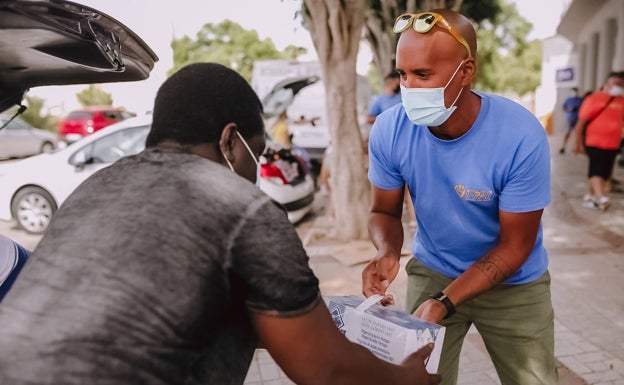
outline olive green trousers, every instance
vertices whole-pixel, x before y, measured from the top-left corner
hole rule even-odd
[[[442,385],[453,385],[457,383],[460,354],[464,339],[471,325],[475,325],[483,340],[494,365],[502,385],[557,385],[557,372],[554,354],[554,313],[551,301],[550,286],[550,276],[547,271],[542,277],[530,283],[518,285],[501,285],[457,306],[455,314],[442,322],[446,329],[439,369],[442,379]],[[453,280],[426,267],[413,257],[406,266],[408,277],[406,310],[411,313],[431,295],[443,290]]]

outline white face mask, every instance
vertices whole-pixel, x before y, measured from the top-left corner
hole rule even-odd
[[[444,123],[450,116],[456,108],[455,104],[462,92],[463,87],[450,107],[446,109],[444,97],[444,92],[465,61],[462,61],[457,68],[445,86],[436,88],[407,88],[401,86],[402,103],[409,119],[414,125],[438,126]]]
[[[624,96],[624,87],[613,85],[610,90],[609,93],[609,95],[614,96]]]
[[[255,184],[258,188],[260,185],[260,179],[261,181],[260,172],[260,166],[257,160],[256,159],[254,154],[249,145],[238,131],[236,131],[236,133],[248,151],[253,160],[256,165],[256,179]],[[227,157],[222,153],[222,154],[231,171],[235,173],[237,173],[236,172],[233,167],[233,166]]]

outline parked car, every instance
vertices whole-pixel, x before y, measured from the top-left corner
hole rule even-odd
[[[265,126],[269,135],[272,127],[278,120],[281,113],[286,111],[288,118],[287,124],[292,136],[292,143],[308,152],[310,156],[314,171],[318,174],[323,154],[329,142],[329,131],[324,118],[323,95],[318,94],[319,89],[322,93],[324,89],[313,85],[320,85],[320,76],[302,76],[300,77],[290,77],[279,82],[262,98],[264,113]],[[312,90],[315,97],[309,98],[295,98],[303,89]],[[300,102],[295,104],[296,100]]]
[[[267,148],[260,159],[260,189],[285,208],[290,222],[297,223],[303,219],[311,210],[315,195],[316,188],[311,166],[306,154],[293,150],[284,148],[269,140],[267,144]]]
[[[136,114],[125,110],[108,106],[91,106],[81,109],[72,111],[59,122],[59,134],[66,143],[70,143],[95,132],[107,126],[122,120],[135,116]]]
[[[0,165],[0,219],[5,220],[15,219],[18,225],[29,233],[39,234],[44,232],[57,209],[78,185],[96,171],[109,165],[122,157],[135,154],[144,149],[145,141],[151,125],[151,114],[125,120],[107,127],[81,139],[53,153],[41,154],[25,159]],[[313,179],[304,158],[286,149],[274,150],[270,145],[261,160],[261,177],[260,188],[275,200],[284,206],[292,223],[298,222],[310,211],[314,197],[315,188]]]
[[[53,153],[42,154],[18,161],[0,165],[0,219],[7,220],[15,219],[18,225],[29,233],[39,234],[43,233],[56,210],[77,186],[96,171],[111,164],[122,157],[140,152],[143,148],[151,123],[151,117],[141,117],[128,120],[118,124],[109,126],[70,145]]]
[[[59,139],[57,135],[51,132],[41,129],[33,127],[21,119],[17,118],[11,120],[11,116],[7,115],[0,115],[0,128],[7,124],[0,132],[0,159],[5,158],[15,158],[24,157],[40,153],[51,152],[58,148],[59,144]]]

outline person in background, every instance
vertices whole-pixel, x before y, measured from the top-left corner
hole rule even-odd
[[[450,385],[457,383],[459,360],[463,340],[472,325],[479,331],[503,385],[557,385],[557,370],[554,352],[554,312],[552,306],[547,252],[544,248],[541,217],[551,198],[550,150],[546,132],[535,116],[519,104],[501,96],[471,90],[477,71],[475,56],[477,52],[476,32],[470,20],[457,12],[442,9],[416,14],[403,14],[396,19],[393,31],[399,34],[395,64],[400,75],[402,103],[380,114],[373,126],[369,142],[369,179],[373,187],[368,233],[378,252],[362,273],[363,295],[386,294],[386,290],[399,272],[404,233],[401,222],[404,185],[412,192],[418,225],[412,244],[413,256],[407,264],[407,310],[425,320],[444,325],[446,329],[440,363],[443,384]],[[386,295],[385,302],[393,302],[392,298]]]
[[[183,67],[161,84],[155,100],[152,123],[144,152],[122,159],[92,175],[73,192],[55,214],[47,230],[0,308],[0,384],[155,384],[243,384],[256,347],[265,347],[279,366],[296,384],[436,384],[440,376],[427,374],[424,363],[433,348],[428,344],[398,365],[379,360],[366,348],[348,341],[335,324],[320,294],[318,280],[311,269],[307,255],[286,213],[255,185],[259,158],[266,144],[261,102],[243,76],[220,64],[198,63]]]
[[[584,195],[582,203],[583,207],[597,208],[604,211],[609,207],[610,201],[608,194],[610,189],[610,180],[613,174],[615,161],[619,151],[622,138],[622,128],[624,124],[624,72],[610,72],[601,90],[592,93],[584,99],[579,111],[579,117],[576,127],[576,139],[575,152],[581,154],[585,153],[589,158],[588,181],[588,192]]]
[[[271,131],[273,139],[278,143],[285,148],[290,149],[292,148],[292,136],[289,130],[288,123],[288,116],[286,111],[282,111],[279,116],[277,122],[273,126]]]
[[[392,71],[384,77],[384,82],[382,92],[374,98],[369,106],[367,114],[367,120],[369,124],[373,124],[378,115],[387,109],[401,102],[400,87],[400,82],[399,75],[396,71]]]
[[[567,125],[563,140],[562,146],[559,151],[560,155],[565,153],[568,141],[575,127],[578,120],[578,112],[583,99],[578,93],[578,88],[574,87],[572,90],[572,95],[566,98],[562,106],[563,111],[565,112]]]

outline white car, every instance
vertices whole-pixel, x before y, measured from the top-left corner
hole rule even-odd
[[[298,223],[311,211],[315,195],[316,187],[310,162],[306,153],[302,150],[282,148],[268,139],[266,149],[260,160],[260,188],[275,201],[283,206],[291,223]]]
[[[84,180],[98,170],[109,165],[122,157],[140,152],[144,147],[152,118],[144,116],[127,120],[107,127],[72,144],[56,152],[37,155],[22,160],[0,163],[0,219],[7,220],[15,219],[18,225],[29,233],[40,234],[46,229],[53,214],[74,189]]]
[[[0,219],[7,220],[15,219],[18,225],[29,233],[40,234],[44,232],[57,209],[79,184],[99,169],[106,167],[122,157],[135,154],[143,150],[151,124],[151,114],[130,119],[108,126],[53,153],[39,154],[23,160],[0,163]],[[284,206],[292,223],[300,221],[311,209],[315,190],[313,178],[299,157],[295,157],[290,151],[282,151],[272,155],[269,160],[264,156],[261,167],[262,180],[259,187],[275,200]]]

